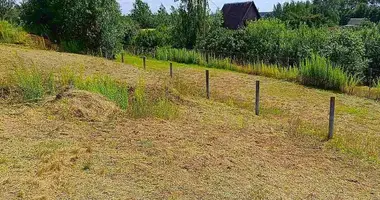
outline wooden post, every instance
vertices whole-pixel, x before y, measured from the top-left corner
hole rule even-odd
[[[260,81],[256,81],[256,91],[255,106],[255,113],[258,117],[260,113],[260,101],[259,103],[260,99]]]
[[[121,60],[123,64],[124,62],[124,52],[122,52],[121,55]]]
[[[372,81],[373,75],[372,77],[373,73],[373,69],[371,68],[369,68],[369,88],[373,87],[372,86]]]
[[[210,94],[209,79],[209,70],[206,70],[206,87],[207,99],[210,99]]]
[[[334,128],[334,123],[335,107],[335,97],[331,97],[330,102],[330,106],[329,123],[329,129],[328,140],[332,139],[333,138]]]
[[[173,65],[174,64],[170,63],[170,77],[173,78]]]
[[[147,57],[143,56],[143,63],[144,71],[146,68],[146,58]]]

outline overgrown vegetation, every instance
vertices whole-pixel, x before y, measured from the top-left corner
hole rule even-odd
[[[84,78],[76,78],[73,83],[75,88],[82,90],[84,90],[100,94],[106,97],[110,100],[116,103],[121,109],[126,110],[128,107],[128,97],[129,95],[127,86],[125,84],[117,82],[110,77],[108,76],[103,76],[95,75],[95,76]]]
[[[258,62],[240,64],[234,63],[231,58],[227,58],[219,59],[212,55],[203,54],[196,51],[190,51],[183,49],[158,48],[155,54],[156,58],[160,60],[172,61],[189,64],[196,64],[209,67],[223,69],[270,77],[280,79],[299,82],[303,84],[326,89],[330,89],[344,92],[348,92],[352,90],[351,88],[357,86],[361,80],[356,76],[347,74],[339,67],[334,67],[329,60],[320,56],[314,55],[309,59],[305,59],[300,65],[299,68],[295,67],[280,67],[276,65],[267,64],[262,62]]]
[[[81,75],[76,74],[68,68],[63,68],[58,74],[47,73],[43,72],[35,68],[30,68],[18,67],[13,74],[7,77],[8,81],[1,80],[1,88],[13,93],[7,95],[17,101],[35,102],[41,100],[47,95],[57,95],[60,99],[67,90],[74,89],[82,90],[100,94],[113,102],[132,116],[136,118],[151,117],[156,117],[166,119],[171,119],[178,115],[178,110],[174,103],[170,101],[166,93],[154,94],[146,90],[144,79],[142,77],[135,88],[126,86],[126,83],[120,82],[106,75],[94,75],[85,77]]]
[[[27,32],[24,31],[21,27],[17,27],[13,25],[6,21],[0,21],[0,43],[6,43],[21,44],[25,44],[29,41],[28,39]]]

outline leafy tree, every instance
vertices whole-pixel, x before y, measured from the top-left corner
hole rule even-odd
[[[126,46],[131,45],[135,36],[138,34],[138,31],[140,28],[137,22],[134,21],[131,17],[127,16],[123,16],[122,22],[123,26],[124,37],[123,40],[123,45]]]
[[[326,56],[333,62],[342,66],[344,70],[352,74],[363,75],[367,68],[368,62],[365,58],[365,45],[362,40],[360,33],[353,30],[338,30],[329,35],[328,45],[325,46],[322,51],[322,55]]]
[[[198,36],[201,36],[205,34],[207,30],[208,5],[208,0],[181,0],[179,8],[171,14],[176,17],[175,23],[176,22],[173,34],[174,39],[175,42],[174,46],[179,47],[193,48],[195,46]]]
[[[164,26],[170,26],[171,21],[170,16],[167,11],[164,5],[161,4],[159,10],[158,9],[157,14],[154,15],[155,27]]]
[[[134,21],[138,22],[139,26],[144,29],[147,28],[152,28],[153,26],[152,20],[153,20],[151,11],[149,5],[141,0],[136,0],[134,4],[133,3],[133,8],[131,11],[131,17]]]
[[[140,30],[136,37],[134,41],[134,45],[140,48],[148,49],[152,49],[156,47],[162,47],[168,45],[169,41],[170,41],[169,34],[167,34],[167,31],[165,27],[161,27],[159,28],[154,30],[150,30],[144,29],[146,30]]]
[[[17,5],[15,0],[0,0],[0,20],[6,20],[12,22],[14,22],[18,21],[19,9],[18,5]]]
[[[110,56],[116,52],[121,46],[122,31],[121,16],[119,5],[116,0],[79,0],[75,1],[67,0],[25,0],[22,6],[21,18],[26,28],[32,33],[44,36],[60,44],[71,44],[69,45],[64,45],[66,51],[70,51],[70,47],[75,47],[75,51],[86,52],[98,52],[101,48],[102,54]]]

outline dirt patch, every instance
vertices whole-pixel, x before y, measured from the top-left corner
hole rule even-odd
[[[78,119],[82,121],[95,122],[103,122],[108,121],[116,116],[120,113],[120,109],[115,104],[104,97],[98,94],[91,93],[86,91],[76,90],[69,90],[69,91],[59,94],[56,99],[47,105],[52,112],[54,116],[57,116],[62,119],[67,119],[74,118]]]

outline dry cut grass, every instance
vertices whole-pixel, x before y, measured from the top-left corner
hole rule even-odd
[[[211,100],[205,100],[204,69],[197,66],[174,64],[174,79],[169,78],[168,62],[148,60],[146,72],[141,69],[142,63],[138,57],[126,57],[128,65],[85,56],[0,46],[0,78],[15,70],[10,63],[31,63],[39,70],[56,75],[67,66],[71,71],[89,77],[100,73],[138,89],[136,93],[142,95],[128,102],[143,102],[151,96],[161,102],[153,105],[164,112],[175,113],[171,118],[148,116],[135,117],[124,112],[118,105],[101,94],[71,89],[65,92],[59,100],[45,101],[52,97],[46,94],[43,100],[30,104],[8,103],[2,97],[0,113],[0,198],[7,199],[21,198],[30,199],[134,199],[138,198],[157,199],[329,199],[380,199],[380,182],[378,133],[380,107],[378,103],[371,100],[309,88],[283,81],[220,70],[211,70]],[[337,96],[337,115],[335,139],[329,142],[321,142],[327,133],[329,96]],[[258,78],[262,84],[262,114],[259,118],[253,113],[254,83]],[[173,102],[178,110],[173,111],[167,107],[166,102]],[[145,113],[143,107],[137,105],[135,113]],[[168,99],[158,98],[163,92]]]

